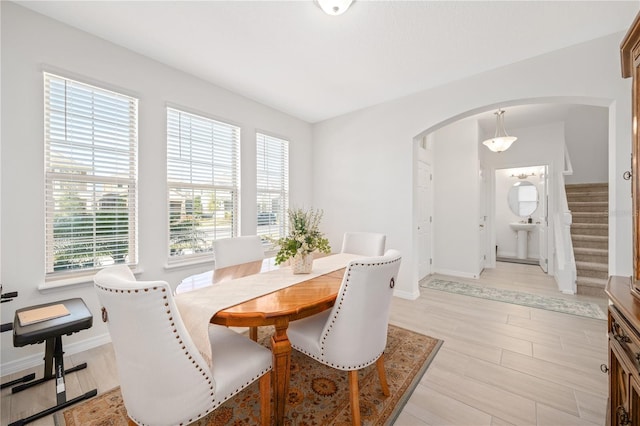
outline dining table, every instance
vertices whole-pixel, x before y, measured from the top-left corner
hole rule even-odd
[[[194,340],[197,346],[197,334],[205,335],[208,323],[231,327],[255,327],[274,326],[274,331],[269,340],[273,356],[272,385],[275,425],[282,425],[284,421],[289,382],[292,347],[287,335],[288,323],[319,313],[332,307],[338,294],[347,263],[363,256],[340,253],[315,259],[311,274],[293,274],[291,268],[276,266],[273,258],[212,270],[187,277],[180,282],[175,291],[177,304],[184,321],[191,334],[196,336]]]

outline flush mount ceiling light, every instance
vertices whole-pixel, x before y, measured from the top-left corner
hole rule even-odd
[[[352,4],[353,0],[317,0],[317,4],[320,6],[323,11],[329,15],[339,15],[345,12],[349,7]]]
[[[504,111],[500,109],[494,113],[496,116],[496,128],[494,137],[483,141],[483,144],[488,147],[491,151],[496,152],[502,152],[506,150],[510,147],[513,142],[517,140],[517,137],[507,135],[504,125]]]

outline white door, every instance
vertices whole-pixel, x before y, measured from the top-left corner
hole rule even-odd
[[[478,273],[482,272],[486,265],[487,255],[487,229],[486,196],[487,192],[486,188],[487,182],[484,169],[481,168],[479,175],[479,186],[478,191],[479,205],[479,251],[478,249],[479,257],[479,266]]]
[[[539,209],[540,213],[536,222],[540,222],[538,226],[539,238],[539,263],[544,272],[548,273],[548,176],[548,166],[545,166],[543,176],[540,181],[539,202]]]
[[[431,230],[432,224],[432,179],[431,166],[423,161],[418,161],[417,192],[417,235],[416,235],[418,247],[419,271],[418,278],[421,280],[432,272],[431,242],[432,234]]]

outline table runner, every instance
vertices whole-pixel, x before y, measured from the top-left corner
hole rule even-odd
[[[199,289],[176,295],[175,300],[182,319],[196,346],[210,367],[212,365],[211,352],[208,330],[210,320],[217,312],[238,304],[316,277],[344,268],[349,262],[364,257],[360,255],[341,253],[319,258],[314,260],[313,269],[310,274],[293,274],[290,266],[262,273],[247,276],[214,284],[208,287]]]

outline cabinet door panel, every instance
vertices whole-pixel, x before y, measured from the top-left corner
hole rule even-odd
[[[609,359],[610,371],[609,383],[610,403],[611,408],[610,413],[610,425],[623,426],[629,414],[630,410],[629,395],[631,383],[631,378],[630,371],[623,360],[622,352],[618,349],[615,341],[610,341]]]
[[[631,385],[630,389],[629,404],[630,411],[629,415],[630,417],[631,425],[640,425],[640,383],[635,375],[631,380],[630,385]]]

